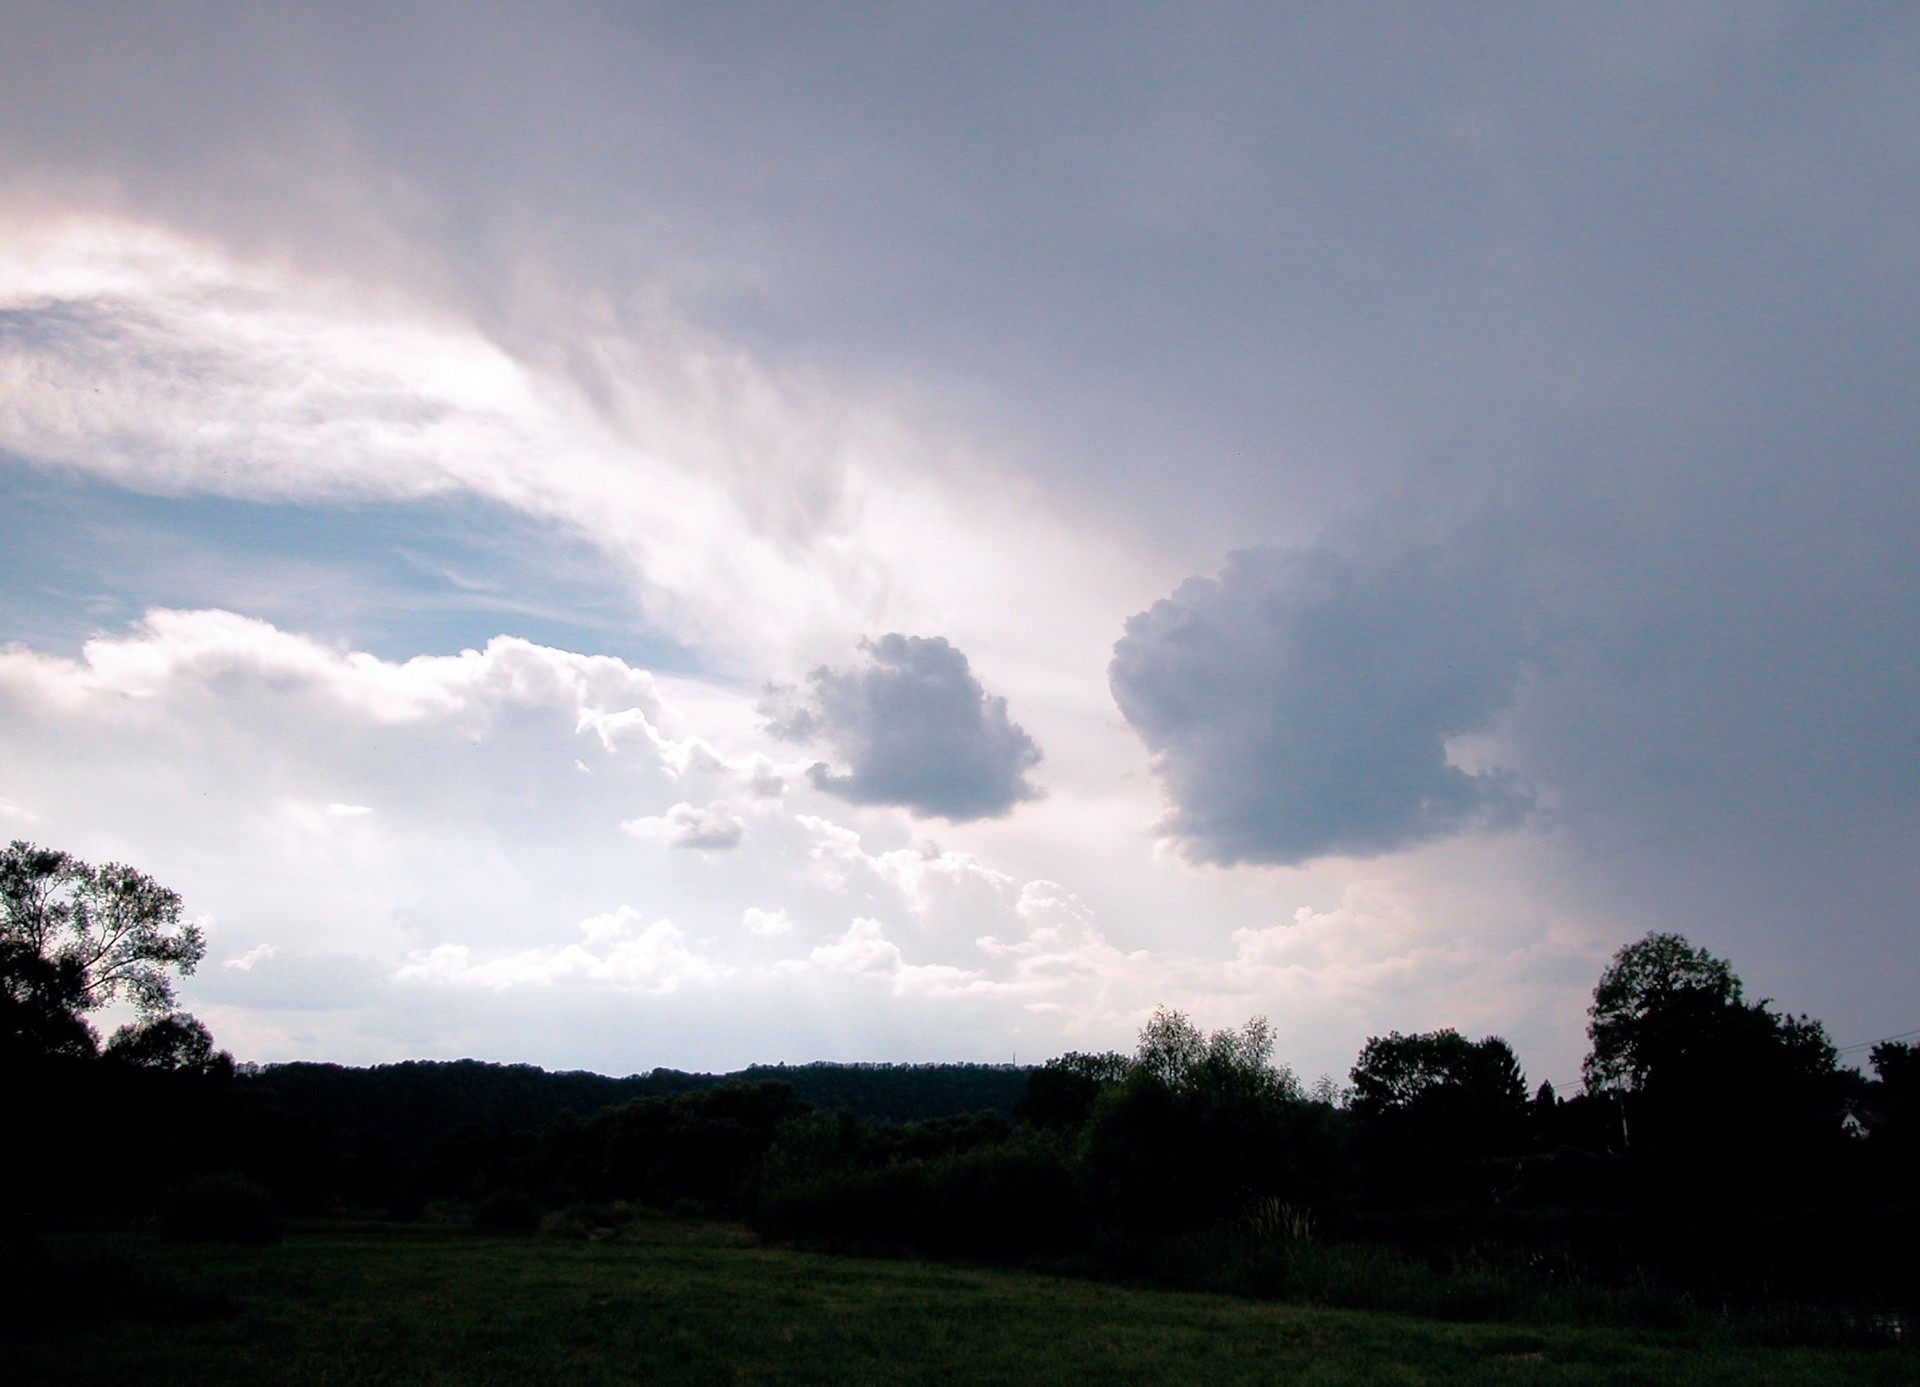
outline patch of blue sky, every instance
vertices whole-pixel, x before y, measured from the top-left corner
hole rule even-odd
[[[290,503],[146,494],[65,470],[49,470],[0,451],[0,641],[72,656],[89,637],[123,630],[151,607],[225,609],[391,660],[479,647],[495,635],[510,635],[582,653],[612,655],[659,672],[702,674],[699,655],[648,624],[632,574],[604,551],[559,527],[472,498],[432,498],[390,503]]]

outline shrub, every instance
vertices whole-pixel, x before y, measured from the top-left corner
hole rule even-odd
[[[389,1222],[410,1223],[417,1221],[425,1211],[427,1201],[416,1182],[409,1180],[396,1181],[385,1202],[385,1213]]]
[[[1085,1244],[1090,1222],[1078,1199],[1062,1145],[1033,1132],[997,1144],[926,1158],[901,1159],[866,1169],[844,1166],[767,1183],[762,1189],[754,1222],[763,1235],[872,1246],[910,1247],[929,1252],[1009,1257],[1069,1251]]]
[[[539,1224],[539,1215],[532,1202],[523,1192],[511,1189],[498,1189],[488,1194],[475,1206],[472,1216],[472,1225],[476,1230],[499,1233],[531,1233]]]
[[[541,1220],[541,1230],[549,1235],[570,1240],[599,1240],[611,1237],[634,1222],[634,1214],[631,1208],[619,1203],[610,1204],[587,1201],[573,1201],[563,1208],[554,1211]]]
[[[223,1242],[256,1245],[277,1243],[281,1236],[278,1218],[271,1198],[266,1189],[234,1171],[197,1176],[174,1186],[163,1202],[160,1230],[164,1242]]]

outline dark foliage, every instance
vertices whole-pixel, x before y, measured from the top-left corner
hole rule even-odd
[[[1530,1148],[1525,1078],[1509,1045],[1497,1036],[1472,1043],[1452,1029],[1406,1036],[1395,1032],[1368,1041],[1352,1071],[1351,1111],[1357,1123],[1356,1148],[1371,1198],[1385,1205],[1486,1198],[1511,1181],[1513,1172],[1501,1164],[1501,1158],[1520,1156]]]
[[[599,1113],[580,1128],[576,1145],[561,1168],[566,1180],[593,1198],[630,1198],[665,1208],[685,1200],[706,1208],[731,1212],[739,1209],[748,1173],[771,1146],[780,1124],[808,1110],[786,1085],[770,1082],[757,1084],[728,1084],[710,1092],[641,1100]]]
[[[531,1198],[519,1189],[503,1188],[492,1191],[479,1200],[473,1209],[472,1224],[477,1231],[496,1233],[531,1233],[539,1226],[540,1215]]]
[[[169,1012],[119,1027],[104,1049],[104,1056],[108,1061],[140,1068],[230,1078],[234,1068],[231,1056],[216,1050],[209,1030],[196,1019],[182,1012]]]
[[[890,1064],[846,1064],[819,1062],[803,1065],[757,1065],[716,1079],[701,1075],[710,1082],[781,1083],[790,1087],[797,1098],[816,1107],[847,1111],[884,1121],[903,1123],[989,1111],[1011,1117],[1025,1090],[1031,1068],[1012,1065],[961,1063]]]
[[[1869,1055],[1876,1080],[1856,1096],[1856,1111],[1875,1157],[1876,1174],[1888,1187],[1906,1190],[1911,1200],[1920,1190],[1920,1044],[1889,1042],[1874,1046]]]
[[[45,957],[34,945],[15,939],[0,940],[0,1063],[15,1065],[43,1057],[86,1058],[96,1053],[97,1037],[83,1016],[86,999],[85,974],[77,960]]]
[[[1122,1081],[1102,1088],[1083,1129],[1080,1165],[1083,1181],[1105,1229],[1126,1243],[1203,1226],[1263,1199],[1322,1200],[1331,1193],[1332,1108],[1306,1099],[1292,1073],[1271,1063],[1271,1035],[1263,1021],[1205,1036],[1180,1014],[1161,1010],[1149,1022]]]
[[[258,1245],[279,1242],[281,1233],[272,1198],[264,1187],[238,1173],[227,1170],[188,1178],[167,1192],[161,1208],[160,1236],[168,1242],[220,1242]]]
[[[1649,1198],[1671,1197],[1683,1204],[1777,1202],[1835,1176],[1850,1152],[1843,1122],[1858,1077],[1839,1070],[1836,1052],[1817,1021],[1775,1012],[1768,1002],[1747,1003],[1731,966],[1673,934],[1651,934],[1618,952],[1596,988],[1589,1030],[1594,1050],[1587,1063],[1590,1090],[1616,1105],[1620,1143],[1633,1159]]]
[[[1131,1065],[1127,1057],[1114,1052],[1087,1054],[1072,1051],[1031,1072],[1013,1114],[1018,1120],[1042,1129],[1077,1129],[1087,1121],[1101,1092],[1124,1081]]]
[[[780,1154],[787,1158],[778,1177],[766,1180],[754,1210],[754,1224],[765,1236],[868,1248],[894,1248],[994,1258],[1066,1253],[1088,1245],[1092,1218],[1077,1186],[1069,1144],[1030,1130],[984,1144],[956,1147],[934,1154],[885,1156],[889,1142],[859,1143],[860,1150],[813,1163],[796,1156],[804,1135],[794,1134]]]
[[[991,1110],[1011,1116],[1026,1086],[1027,1068],[972,1064],[827,1064],[756,1066],[730,1074],[695,1074],[663,1068],[618,1079],[582,1071],[550,1072],[531,1065],[504,1065],[462,1059],[448,1062],[416,1061],[358,1069],[323,1063],[292,1063],[246,1069],[238,1085],[282,1110],[324,1121],[342,1144],[358,1133],[379,1133],[402,1162],[417,1162],[443,1133],[468,1123],[487,1131],[538,1131],[564,1111],[586,1116],[635,1100],[709,1091],[731,1083],[786,1085],[803,1102],[900,1123]]]

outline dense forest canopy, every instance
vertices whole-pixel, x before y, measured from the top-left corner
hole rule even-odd
[[[855,1064],[761,1065],[726,1074],[695,1074],[663,1068],[619,1078],[579,1071],[550,1072],[531,1065],[503,1065],[470,1060],[414,1061],[363,1068],[308,1062],[242,1067],[235,1085],[240,1091],[254,1093],[289,1113],[323,1119],[338,1133],[380,1132],[403,1156],[418,1157],[441,1132],[465,1123],[489,1129],[537,1129],[565,1111],[584,1116],[632,1100],[706,1091],[731,1083],[783,1082],[805,1103],[889,1121],[909,1121],[993,1110],[1010,1117],[1024,1093],[1029,1069],[981,1064]]]

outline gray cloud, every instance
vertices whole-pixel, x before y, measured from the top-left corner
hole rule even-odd
[[[840,774],[818,763],[808,773],[815,788],[853,803],[894,805],[957,822],[1001,816],[1041,793],[1025,777],[1043,755],[1033,739],[1008,717],[1006,699],[987,695],[964,654],[943,639],[889,634],[861,645],[871,658],[865,666],[837,670],[822,666],[810,674],[811,701],[775,691],[767,706],[770,730],[787,741],[827,743],[849,768]]]
[[[1355,558],[1328,549],[1235,551],[1217,579],[1193,578],[1128,623],[1110,666],[1111,687],[1125,716],[1149,747],[1173,805],[1165,826],[1197,860],[1219,863],[1295,863],[1326,854],[1371,855],[1473,827],[1514,822],[1526,804],[1509,774],[1470,772],[1448,762],[1447,739],[1479,729],[1511,700],[1521,673],[1522,639],[1504,575],[1491,563],[1414,546]]]

